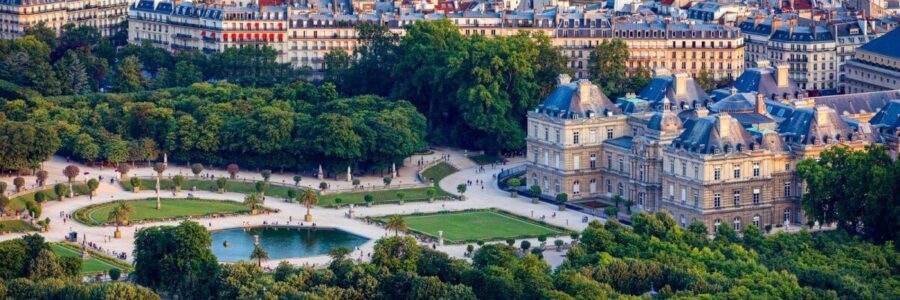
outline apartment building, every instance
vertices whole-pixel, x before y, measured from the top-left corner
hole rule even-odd
[[[111,36],[120,30],[120,26],[127,18],[128,0],[0,0],[0,38],[9,39],[22,37],[28,27],[44,22],[47,26],[59,32],[64,25],[68,24],[92,26],[97,28],[102,36]]]
[[[765,59],[775,64],[784,64],[788,66],[790,78],[797,83],[799,88],[810,91],[812,95],[843,92],[842,79],[846,74],[845,63],[852,58],[857,48],[883,34],[883,29],[876,27],[873,21],[851,19],[846,16],[836,16],[821,20],[801,19],[788,15],[773,16],[748,19],[739,25],[747,44],[745,67],[750,67],[758,61]]]
[[[704,70],[717,79],[738,76],[743,70],[743,39],[736,28],[718,25],[685,25],[630,21],[612,22],[606,14],[596,10],[567,12],[548,10],[541,12],[491,12],[465,11],[442,14],[354,14],[349,7],[342,7],[335,13],[332,8],[317,7],[314,3],[283,5],[275,1],[264,5],[253,2],[241,2],[228,6],[185,3],[156,2],[149,0],[143,0],[134,4],[130,13],[129,40],[136,43],[149,38],[155,45],[166,47],[174,51],[192,49],[221,52],[224,48],[261,44],[272,46],[279,52],[279,62],[289,62],[298,67],[304,66],[318,72],[324,68],[324,55],[333,49],[340,48],[352,53],[356,46],[357,37],[353,25],[360,22],[385,24],[393,31],[403,35],[404,26],[420,20],[432,20],[446,18],[460,27],[460,32],[465,35],[502,36],[514,35],[521,31],[541,32],[552,39],[553,44],[568,59],[567,63],[579,79],[589,77],[588,64],[591,49],[602,42],[616,38],[623,39],[630,48],[630,56],[627,65],[630,72],[642,68],[646,70],[665,68],[697,75]]]
[[[858,48],[853,57],[845,65],[846,69],[843,83],[847,92],[852,93],[859,93],[876,91],[900,89],[900,49],[900,31],[896,29]]]

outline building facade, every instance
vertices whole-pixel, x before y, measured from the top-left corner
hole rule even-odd
[[[900,44],[900,30],[894,30],[857,49],[852,59],[847,62],[844,80],[845,90],[850,93],[858,93],[900,89],[900,52],[898,48]]]
[[[778,68],[764,67],[750,70],[742,76],[747,82],[737,81],[727,95],[711,98],[704,94],[689,92],[695,84],[686,73],[671,74],[659,69],[654,80],[639,95],[631,94],[612,104],[596,86],[585,80],[572,83],[567,75],[561,76],[557,89],[536,109],[528,113],[526,183],[541,187],[544,198],[551,199],[559,193],[566,193],[571,201],[590,209],[618,203],[632,203],[631,211],[668,212],[683,227],[695,221],[701,222],[713,233],[717,226],[731,226],[739,232],[751,224],[760,228],[792,226],[806,223],[800,202],[805,187],[796,173],[796,165],[803,159],[818,157],[822,151],[834,147],[862,150],[868,145],[881,142],[896,156],[899,122],[896,113],[900,107],[900,90],[841,95],[808,97],[788,76],[786,67]]]
[[[0,38],[7,39],[18,38],[24,36],[25,30],[42,22],[58,33],[65,24],[73,24],[77,26],[85,25],[97,28],[102,36],[111,36],[118,32],[123,22],[127,19],[128,1],[124,0],[1,0],[0,5]]]
[[[348,9],[335,13],[330,9],[302,4],[283,5],[275,3],[265,6],[252,2],[224,5],[160,2],[142,0],[132,5],[129,27],[129,41],[135,44],[149,38],[154,44],[174,51],[192,49],[207,51],[222,51],[228,47],[240,47],[248,45],[268,45],[279,51],[279,61],[320,71],[324,68],[324,56],[333,49],[340,48],[351,54],[356,47],[357,39],[354,23],[365,22],[387,25],[392,31],[402,34],[405,26],[417,21],[447,18],[465,35],[508,36],[524,31],[535,33],[539,32],[551,38],[553,44],[567,59],[567,64],[578,78],[589,78],[588,63],[591,49],[602,42],[617,38],[625,41],[631,51],[627,65],[629,72],[661,68],[687,72],[695,76],[704,70],[716,79],[738,76],[743,71],[744,51],[743,40],[737,28],[719,25],[687,25],[637,21],[612,21],[606,14],[599,11],[576,10],[572,12],[549,10],[542,12],[488,12],[466,11],[441,14],[357,14]]]

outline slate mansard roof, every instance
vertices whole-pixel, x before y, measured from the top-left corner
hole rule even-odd
[[[860,50],[881,55],[890,57],[896,59],[900,59],[900,30],[895,29],[868,43],[858,48]]]
[[[584,79],[571,83],[567,75],[561,75],[559,84],[555,90],[551,93],[543,103],[538,106],[537,111],[552,116],[567,119],[574,119],[589,118],[593,116],[602,116],[622,113],[621,109],[612,103],[600,89],[589,81]]]

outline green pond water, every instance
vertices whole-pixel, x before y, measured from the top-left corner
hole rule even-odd
[[[315,229],[307,228],[269,227],[256,227],[251,229],[237,228],[211,232],[212,244],[212,251],[217,256],[219,261],[225,262],[250,261],[250,255],[254,248],[254,236],[258,234],[260,246],[267,251],[270,259],[282,259],[326,255],[331,248],[346,247],[352,250],[369,240],[363,237],[340,230],[321,228]]]

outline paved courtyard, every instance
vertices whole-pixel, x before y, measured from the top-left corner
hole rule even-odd
[[[465,195],[466,201],[440,201],[432,203],[420,202],[397,205],[391,204],[355,208],[354,218],[346,218],[348,208],[338,209],[312,208],[312,212],[317,227],[334,227],[371,239],[353,252],[353,257],[367,259],[377,239],[393,234],[374,224],[367,224],[362,218],[369,216],[378,216],[424,212],[453,211],[477,208],[498,208],[522,216],[539,219],[543,216],[545,222],[573,230],[581,231],[588,224],[580,222],[584,214],[573,211],[559,211],[556,205],[544,203],[532,204],[529,198],[522,197],[512,198],[508,193],[497,188],[494,176],[504,168],[510,168],[522,164],[521,158],[495,168],[485,166],[485,172],[478,172],[476,166],[459,151],[441,149],[430,155],[414,157],[405,167],[398,170],[399,175],[395,182],[414,183],[417,169],[415,161],[421,158],[427,161],[449,154],[453,165],[461,169],[440,182],[441,188],[456,195],[456,185],[470,181],[484,181],[483,185],[471,185]],[[110,184],[108,178],[117,176],[112,168],[99,169],[80,165],[82,172],[88,172],[90,177],[103,176],[105,179],[98,190],[98,196],[91,200],[85,195],[61,201],[44,202],[42,218],[47,217],[51,219],[50,231],[41,234],[49,241],[62,241],[68,233],[74,231],[79,233],[79,240],[86,238],[88,242],[94,242],[106,252],[125,252],[130,257],[133,250],[134,234],[140,227],[177,224],[181,221],[157,222],[131,225],[122,227],[123,237],[119,239],[110,239],[115,226],[97,227],[86,226],[71,220],[64,222],[60,214],[70,214],[79,208],[92,204],[117,200],[142,199],[155,196],[155,191],[144,191],[137,193],[123,190],[118,184]],[[264,205],[280,212],[252,216],[248,215],[231,217],[194,219],[199,223],[213,230],[268,224],[289,225],[298,226],[307,209],[298,203],[289,203],[274,197],[268,197]],[[49,183],[65,181],[61,171],[67,164],[64,158],[54,157],[51,161],[45,162],[45,167],[50,173]],[[192,193],[195,198],[240,201],[244,199],[244,194],[197,191]],[[322,266],[331,260],[326,256],[288,259],[293,264]],[[466,245],[444,245],[436,248],[454,257],[463,258]],[[562,262],[564,252],[549,250],[544,253],[547,260],[553,267]],[[165,175],[191,174],[187,166],[170,166]],[[366,185],[382,185],[381,176],[358,177]],[[292,182],[293,174],[272,174],[272,181]],[[130,171],[130,175],[148,176],[154,174],[151,169],[145,167]],[[351,184],[345,181],[326,180],[335,188],[350,188]],[[262,178],[257,172],[241,171],[240,177],[258,180]],[[300,185],[315,186],[320,181],[316,178],[304,177]],[[202,172],[221,176],[228,176],[224,170],[210,170]],[[22,234],[9,234],[0,236],[0,240],[14,239]],[[264,261],[263,266],[274,267],[281,260]],[[164,192],[163,197],[172,198],[172,194]],[[536,239],[531,239],[532,245],[540,245]],[[557,238],[549,238],[547,243],[551,244]],[[186,197],[188,193],[183,191],[179,197]],[[568,243],[570,237],[559,237]],[[2,179],[11,182],[10,176]],[[32,176],[26,181],[35,182]],[[599,218],[590,216],[591,220]]]

